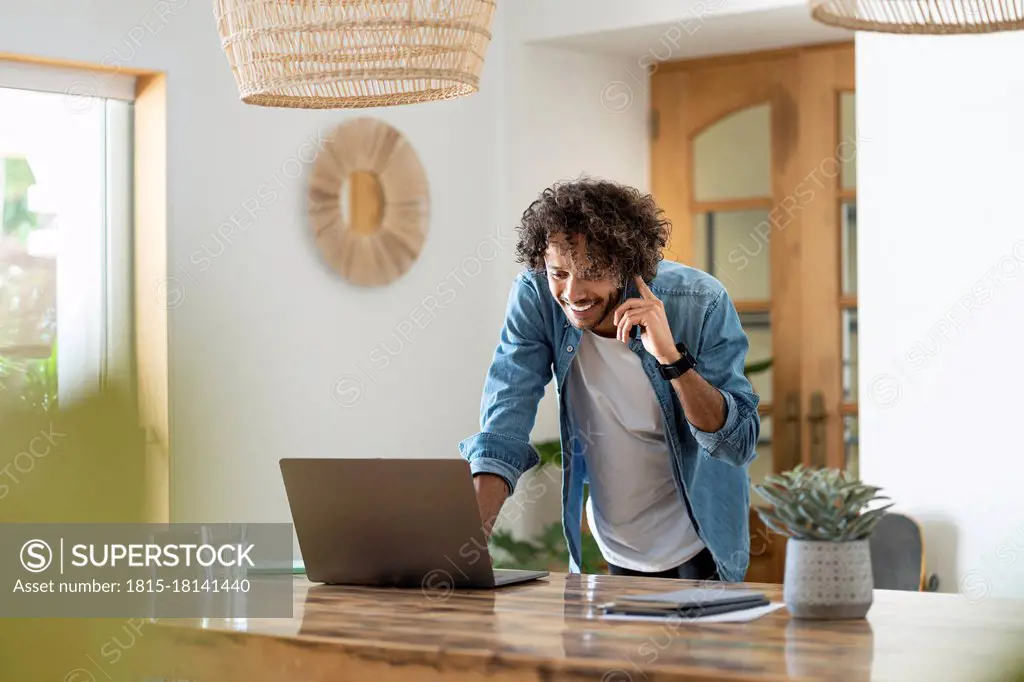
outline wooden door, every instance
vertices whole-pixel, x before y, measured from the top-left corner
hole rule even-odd
[[[674,226],[665,256],[705,270],[723,282],[737,306],[750,342],[748,367],[770,359],[770,369],[750,377],[761,398],[762,431],[757,458],[750,467],[752,485],[800,463],[857,469],[844,446],[844,434],[856,426],[856,321],[855,268],[841,247],[855,242],[855,174],[856,140],[852,120],[853,44],[849,43],[662,64],[652,78],[652,192]],[[784,539],[766,531],[753,509],[750,580],[781,583],[784,564]],[[752,505],[763,500],[752,490]]]

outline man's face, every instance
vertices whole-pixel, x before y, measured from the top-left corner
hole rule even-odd
[[[618,304],[621,293],[618,278],[606,273],[602,274],[587,271],[586,244],[581,235],[577,237],[575,256],[568,252],[564,236],[551,237],[545,256],[547,275],[550,291],[561,306],[571,324],[582,330],[607,330],[614,327],[612,323],[615,308]]]

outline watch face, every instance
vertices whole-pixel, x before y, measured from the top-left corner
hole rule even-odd
[[[680,359],[670,365],[659,365],[659,369],[663,379],[670,380],[681,376],[686,372],[695,367],[695,361],[684,344],[680,343],[677,348],[681,355]]]

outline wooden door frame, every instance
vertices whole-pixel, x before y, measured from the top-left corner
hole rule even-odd
[[[842,358],[842,285],[841,203],[849,194],[840,190],[841,159],[845,157],[850,141],[840,140],[840,99],[843,91],[854,91],[854,51],[852,43],[833,50],[818,50],[800,56],[800,112],[805,125],[801,153],[805,175],[798,181],[813,191],[815,197],[802,206],[801,250],[815,257],[801,259],[801,277],[803,293],[801,392],[805,414],[810,414],[814,392],[822,393],[826,419],[822,427],[825,440],[825,458],[815,458],[810,444],[812,428],[803,428],[802,443],[805,463],[844,469]]]
[[[761,411],[773,415],[773,469],[781,472],[801,462],[843,467],[842,422],[852,408],[843,406],[842,395],[840,278],[830,274],[841,272],[840,206],[849,193],[839,190],[838,156],[844,142],[839,139],[839,99],[843,91],[854,91],[854,43],[843,42],[666,63],[651,78],[651,109],[657,123],[650,147],[651,191],[674,228],[664,257],[683,262],[693,262],[693,214],[713,207],[693,200],[693,139],[710,125],[734,112],[768,101],[772,104],[772,193],[767,240],[770,245],[773,378],[773,404]],[[806,419],[811,413],[811,396],[819,390],[825,399],[825,459],[812,463],[811,432]],[[780,418],[787,396],[798,396],[798,429],[788,429]],[[717,210],[761,206],[757,199],[715,203]],[[759,306],[740,301],[737,308],[755,310]],[[829,254],[815,258],[800,257],[807,254]]]
[[[650,98],[654,124],[650,150],[650,175],[653,196],[674,227],[664,257],[693,264],[694,215],[700,211],[769,207],[766,241],[770,244],[770,303],[773,368],[771,405],[764,405],[761,414],[773,416],[772,471],[785,471],[800,463],[843,467],[844,457],[842,434],[844,415],[851,411],[842,401],[841,201],[849,195],[839,189],[839,165],[834,163],[842,142],[839,138],[839,103],[842,91],[854,91],[854,44],[845,42],[661,64],[651,79]],[[706,127],[730,114],[764,102],[771,103],[771,195],[767,207],[760,197],[705,205],[694,201],[693,140]],[[784,571],[784,539],[766,532],[752,512],[752,532],[765,537],[752,538],[751,551],[767,552],[771,565],[758,567],[756,578],[781,582]],[[824,399],[825,457],[812,461],[810,417],[814,392],[820,392]],[[739,311],[759,309],[756,302],[736,301]]]

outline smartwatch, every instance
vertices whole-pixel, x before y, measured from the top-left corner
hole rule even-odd
[[[671,364],[665,365],[658,363],[658,369],[663,379],[667,380],[671,380],[680,376],[695,367],[696,361],[682,342],[675,346],[681,356],[677,361]]]

